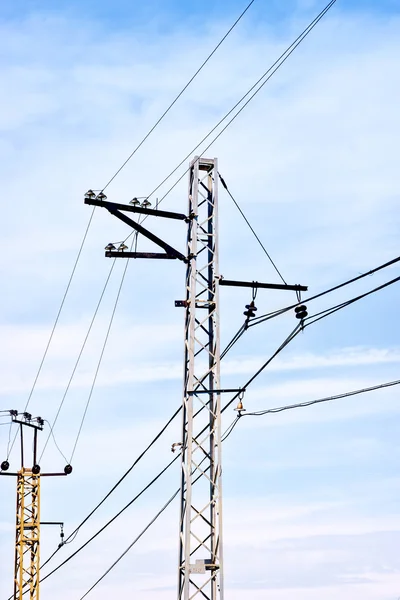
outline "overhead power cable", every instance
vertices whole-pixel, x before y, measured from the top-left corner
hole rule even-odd
[[[116,258],[114,258],[109,271],[92,318],[75,363],[65,390],[52,424],[50,426],[50,430],[39,459],[39,463],[43,456],[51,436],[53,435],[53,431],[59,417],[62,408],[79,364],[88,339],[96,318],[111,276],[115,266]]]
[[[106,500],[126,477],[143,457],[149,449],[159,438],[166,429],[181,411],[181,407],[179,407],[166,424],[149,445],[108,493],[70,535],[66,540],[67,542],[76,536],[76,534],[79,530],[88,520],[94,513]],[[254,380],[270,363],[298,334],[303,329],[298,325],[275,352],[263,365],[240,389],[245,390]],[[224,406],[221,412],[223,412],[240,396],[240,391]],[[57,549],[42,566],[43,567],[49,562],[58,551],[60,549]],[[343,304],[343,308],[356,300],[357,299],[352,299]],[[378,270],[394,262],[391,260],[390,262],[377,268]],[[304,324],[304,328],[312,324],[315,321]],[[383,288],[380,285],[379,288],[367,293],[368,294]],[[328,313],[323,316],[328,316],[332,313]],[[346,284],[341,284],[335,288]],[[388,286],[385,283],[383,287]],[[366,274],[359,276],[361,277],[366,275]],[[313,317],[309,317],[311,320]]]
[[[99,530],[93,535],[73,553],[40,580],[42,582],[66,564],[80,552],[97,537],[108,527],[122,514],[170,468],[174,462],[181,456],[178,454],[128,503],[112,518]],[[300,329],[300,325],[297,325],[295,329],[286,339],[272,356],[256,374],[248,380],[244,387],[249,386],[252,382],[264,369],[283,349],[295,336]],[[80,528],[106,499],[119,484],[128,474],[128,471],[101,502],[82,522],[66,540],[66,542],[74,536]],[[168,426],[180,411],[181,406],[171,418],[168,423],[164,426],[163,431]],[[46,561],[40,568],[42,569],[53,557],[58,552],[58,548]],[[222,410],[222,413],[235,399],[234,397]],[[160,437],[161,431],[151,444],[152,445]],[[202,435],[207,426],[197,435]],[[143,453],[143,455],[147,452],[147,448]],[[143,456],[141,455],[136,462]],[[131,466],[131,471],[134,465]]]
[[[81,600],[91,592],[105,577],[120,561],[129,551],[137,542],[142,536],[150,527],[172,502],[179,493],[181,488],[178,488],[162,508],[151,520],[142,531],[134,540],[128,547],[118,558],[95,583],[85,594],[80,600]],[[197,468],[200,468],[202,464],[206,459],[208,457],[204,457],[198,464]],[[195,483],[201,478],[201,474],[196,478],[195,478],[193,483]],[[209,470],[211,466],[208,466],[205,470],[203,474]]]
[[[102,500],[81,523],[66,540],[66,542],[75,535],[82,526],[105,501],[125,478],[153,444],[157,441],[164,431],[181,411],[180,406],[164,427],[139,457]],[[292,332],[269,359],[263,365],[240,389],[245,390],[254,380],[270,363],[297,335],[303,329],[299,323]],[[343,303],[339,308],[343,308],[364,297],[365,296],[380,290],[395,282],[400,278],[396,279],[373,290]],[[221,412],[223,412],[239,397],[240,393],[239,391],[223,408]],[[325,312],[323,316],[328,316],[339,307],[333,307]],[[311,316],[306,320],[311,319],[311,321],[303,325],[304,328],[317,321],[312,320],[315,316]],[[54,554],[43,564],[47,564]],[[318,312],[318,320],[322,317]],[[384,268],[382,266],[377,268]]]
[[[111,183],[136,153],[156,128],[179,99],[226,39],[249,9],[255,0],[251,0],[230,28],[197,70],[157,121],[117,171],[101,190],[104,191]],[[96,207],[93,207],[74,265],[52,329],[42,358],[29,395],[24,410],[25,412],[28,407],[35,388],[44,363],[51,343],[74,275],[83,249]],[[16,435],[10,449],[10,453],[15,442]]]
[[[74,552],[56,567],[46,575],[40,579],[40,583],[44,581],[66,564],[80,552],[90,543],[96,538],[120,516],[124,512],[160,478],[180,456],[179,454],[173,458],[152,480],[113,517],[100,529],[94,534],[83,544]]]
[[[154,125],[136,147],[107,183],[104,187],[102,191],[104,191],[123,169],[139,149],[149,137],[157,127],[179,99],[194,80],[229,35],[233,30],[254,2],[256,0],[252,0],[249,3],[223,37],[208,56],[186,84],[168,107],[163,113]]]
[[[307,304],[312,301],[335,291],[364,278],[372,275],[399,262],[400,262],[400,256],[399,256],[370,270],[319,293],[301,301]],[[284,313],[295,308],[298,304],[293,304],[277,311],[256,317],[250,320],[249,326],[255,325],[259,323]]]
[[[165,473],[180,456],[179,454],[172,460],[166,466],[144,489],[111,519],[95,534],[86,542],[72,554],[49,573],[40,580],[42,582],[53,574],[75,556],[82,550],[119,516],[145,491],[163,474]],[[254,380],[265,368],[290,342],[297,334],[300,330],[300,325],[297,325],[293,331],[280,346],[276,351],[252,377],[248,381],[243,387],[243,390],[250,385]],[[95,585],[101,581],[112,568],[113,568],[132,546],[135,542],[131,545],[101,578],[97,581]],[[221,412],[222,412],[229,407],[237,396],[235,396],[224,407]],[[171,498],[169,502],[171,502],[180,490],[178,489]],[[208,428],[206,427],[197,435],[200,436]],[[149,528],[147,527],[143,532]]]
[[[317,320],[312,320],[304,326],[298,324],[273,354],[249,379],[241,388],[242,391],[238,392],[225,404],[221,411],[222,414],[249,386],[265,369],[272,361],[304,328],[333,313],[333,311],[320,316]],[[122,509],[111,519],[96,533],[72,554],[49,573],[40,580],[43,581],[49,577],[82,550],[123,513],[129,507],[156,481],[166,472],[179,457],[178,454],[173,460],[169,462],[163,470],[136,496]],[[230,435],[236,425],[237,420],[235,420],[224,434],[223,441]],[[400,279],[400,277],[371,291],[367,295],[384,288]],[[343,304],[342,308],[366,295],[363,295]],[[387,384],[382,384],[382,387],[397,384],[397,382],[390,382]],[[206,427],[197,435],[202,435]],[[181,410],[179,409],[172,418]],[[275,413],[279,410],[275,408]],[[324,398],[319,401],[324,401]],[[282,411],[285,408],[281,407]]]
[[[227,439],[243,416],[262,416],[268,414],[273,414],[289,410],[300,408],[308,407],[316,404],[329,402],[382,389],[395,386],[400,384],[400,380],[396,380],[389,382],[383,383],[365,388],[351,391],[336,395],[299,403],[293,404],[252,412],[244,412],[237,416],[235,420],[233,421],[224,434],[222,441]]]
[[[68,537],[65,538],[64,544],[67,544],[73,541],[81,528],[120,485],[143,458],[150,449],[158,440],[163,434],[179,413],[182,410],[180,406],[163,427],[147,446],[143,452],[139,455],[128,469],[120,478],[103,498],[81,522]],[[55,551],[41,566],[42,569],[55,555],[60,550],[59,546]]]
[[[241,337],[249,328],[281,315],[295,308],[299,304],[297,303],[283,308],[254,318],[250,320],[246,327],[242,325],[232,339],[226,348],[221,354],[221,358],[233,347]],[[308,304],[312,301],[326,295],[375,273],[381,270],[392,266],[400,261],[400,257],[395,258],[367,272],[361,274],[355,277],[315,295],[305,299],[301,302]]]
[[[284,284],[286,285],[287,283],[268,252],[257,234],[242,210],[238,203],[233,196],[228,187],[225,181],[218,171],[219,180],[220,178],[221,183],[239,211],[248,226],[261,247],[271,263],[277,273]]]
[[[263,363],[263,364],[241,388],[241,392],[237,392],[225,405],[220,412],[223,413],[249,386],[265,369],[280,352],[305,328],[321,319],[333,314],[333,311],[326,313],[315,320],[310,321],[304,325],[298,324],[268,360]],[[179,455],[177,455],[147,486],[116,515],[110,520],[94,535],[56,568],[43,578],[44,580],[60,568],[84,548],[94,539],[119,516],[141,495],[178,459]],[[344,303],[341,307],[341,309],[366,295],[378,291],[399,280],[399,277],[363,295]],[[231,433],[230,429],[224,434],[224,440]],[[181,411],[180,407],[173,416],[170,421]],[[83,521],[86,522],[96,509]],[[69,536],[71,537],[75,534],[76,530]],[[206,428],[198,434],[201,435]],[[76,529],[78,529],[84,524],[83,523]],[[106,496],[108,497],[113,490]],[[52,558],[50,557],[45,564]]]
[[[290,45],[256,82],[208,133],[181,161],[146,198],[149,198],[155,194],[179,169],[193,154],[218,128],[243,102],[250,95],[248,99],[233,116],[206,147],[201,151],[200,155],[203,155],[211,146],[225,131],[270,79],[314,28],[330,9],[335,4],[336,0],[331,0],[319,14],[315,18]],[[184,172],[168,191],[166,192],[158,202],[159,205],[178,184],[190,169],[186,169]],[[250,94],[254,90],[254,94]],[[131,235],[131,233],[125,240]]]
[[[400,276],[399,276],[379,286],[378,286],[367,292],[342,303],[320,312],[305,319],[306,323],[305,322],[304,328],[352,304],[364,298],[396,283],[400,281]]]
[[[124,557],[132,548],[139,540],[144,534],[154,523],[178,495],[180,490],[178,489],[169,499],[154,517],[150,521],[146,526],[133,541],[115,561],[92,586],[80,599],[81,600],[88,596],[91,591],[97,586]]]
[[[32,386],[24,408],[24,413],[28,407],[37,384],[38,379],[41,372],[56,329],[59,321],[60,316],[66,300],[78,263],[80,259],[85,242],[91,225],[94,213],[96,207],[94,207],[91,213],[74,263],[72,271],[70,276],[60,305],[48,340]],[[18,432],[16,432],[8,452],[7,461],[15,443]]]
[[[109,337],[114,318],[127,271],[130,259],[128,258],[126,261],[119,286],[108,326],[100,354],[91,386],[82,417],[69,462],[72,463],[72,462],[77,446],[82,430],[89,406],[97,380],[100,368]],[[131,252],[135,238],[133,238],[130,250]]]
[[[337,395],[301,403],[283,406],[250,413],[242,413],[242,416],[259,416],[271,413],[272,414],[292,409],[304,407],[319,403],[331,401],[381,389],[393,386],[400,384],[400,380],[389,382]],[[100,583],[130,550],[150,527],[166,509],[172,502],[180,491],[178,489],[170,498],[167,502],[126,549],[112,564],[93,585],[80,599],[81,600],[88,596],[91,591]],[[234,428],[240,420],[239,414],[225,433],[221,441],[225,441],[232,432]]]

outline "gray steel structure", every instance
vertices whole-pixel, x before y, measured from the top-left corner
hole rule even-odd
[[[191,600],[198,597],[209,600],[223,600],[222,494],[221,481],[221,423],[220,386],[220,353],[218,271],[218,181],[217,160],[195,157],[189,167],[189,198],[187,252],[188,260],[186,276],[184,374],[181,476],[178,600]]]

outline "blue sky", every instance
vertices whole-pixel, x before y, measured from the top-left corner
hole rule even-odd
[[[90,213],[82,198],[87,188],[101,189],[242,11],[244,2],[218,2],[204,12],[194,3],[161,1],[148,3],[40,2],[7,2],[0,7],[0,65],[3,83],[0,99],[0,151],[3,206],[1,271],[5,288],[1,304],[0,409],[24,407]],[[398,104],[399,2],[339,2],[208,153],[219,158],[219,170],[289,283],[305,283],[312,295],[398,256],[399,225]],[[400,566],[397,556],[400,528],[398,460],[398,394],[394,388],[310,408],[242,420],[225,444],[224,463],[226,584],[230,599],[317,600],[389,600],[400,595]],[[182,264],[149,264],[135,260],[129,267],[103,363],[75,458],[73,477],[43,484],[42,518],[64,521],[67,535],[118,478],[181,403],[183,315],[173,304],[184,295]],[[110,200],[128,202],[133,195],[147,195],[236,102],[324,5],[314,0],[256,3],[159,128],[106,191]],[[293,341],[246,393],[245,405],[248,411],[308,400],[397,379],[400,360],[398,312],[400,288],[394,285],[310,327]],[[55,336],[31,403],[32,412],[53,420],[110,267],[102,249],[111,240],[123,240],[128,230],[104,212],[97,211]],[[42,585],[41,598],[78,599],[120,553],[179,485],[176,468],[72,563]],[[175,504],[92,595],[101,600],[134,591],[143,600],[162,600],[175,595],[178,509]],[[97,362],[124,265],[118,261],[55,431],[60,446],[69,457]],[[220,266],[224,277],[278,282],[277,276],[223,189],[220,194]],[[295,327],[294,314],[288,314],[249,331],[222,362],[222,382],[227,387],[241,386]],[[65,556],[113,515],[171,459],[170,447],[180,436],[178,421],[61,557]],[[1,478],[0,595],[5,598],[11,591],[15,489],[12,480]],[[240,326],[249,291],[221,289],[222,348]],[[400,274],[397,265],[309,305],[310,314],[366,291]],[[258,292],[259,314],[293,303],[294,294]],[[184,251],[184,224],[153,223],[152,229]],[[185,178],[165,200],[165,208],[186,211],[187,185]],[[43,469],[63,469],[64,461],[51,443],[43,458]],[[42,554],[45,558],[58,543],[56,531],[43,530]],[[0,426],[0,459],[6,452],[9,428]],[[224,428],[235,418],[234,411],[225,411]],[[170,181],[158,191],[160,197],[167,191]]]

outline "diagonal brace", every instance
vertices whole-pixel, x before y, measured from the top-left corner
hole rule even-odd
[[[162,248],[170,255],[186,263],[187,259],[184,255],[175,249],[159,238],[142,226],[137,223],[127,216],[119,211],[107,206],[107,210],[113,215],[137,231],[142,235],[150,240]]]

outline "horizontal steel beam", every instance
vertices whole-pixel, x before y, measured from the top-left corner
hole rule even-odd
[[[226,393],[245,392],[247,388],[236,388],[232,389],[224,389],[204,390],[191,390],[187,392],[188,395],[209,394],[213,393],[215,394]]]
[[[164,253],[135,252],[117,251],[106,251],[105,255],[106,257],[121,258],[131,258],[160,259],[176,259],[176,256]]]
[[[219,280],[219,284],[223,286],[241,287],[254,288],[260,288],[281,290],[296,291],[308,291],[308,286],[297,285],[277,284],[263,283],[254,281],[250,282],[229,280],[221,278]]]
[[[160,217],[178,220],[185,220],[187,219],[186,215],[169,211],[161,211],[157,209],[149,209],[138,206],[128,205],[124,204],[105,201],[95,199],[91,199],[85,198],[84,202],[85,204],[97,206],[107,208],[105,209],[119,210]]]

